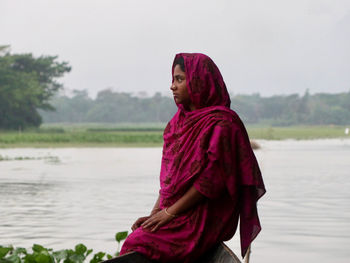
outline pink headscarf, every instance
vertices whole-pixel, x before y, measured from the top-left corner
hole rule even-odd
[[[167,126],[164,132],[164,142],[163,155],[160,179],[161,183],[161,193],[160,207],[169,207],[193,185],[204,195],[214,199],[222,194],[222,191],[227,191],[231,197],[233,206],[238,202],[240,222],[241,252],[243,258],[250,244],[261,230],[256,204],[258,200],[265,192],[265,188],[258,164],[250,145],[249,139],[243,124],[237,114],[230,109],[230,98],[220,72],[214,62],[207,55],[196,53],[192,54],[182,53],[176,55],[174,62],[180,56],[184,59],[185,71],[188,90],[191,100],[197,110],[187,111],[182,105],[178,105],[178,110]],[[232,224],[233,234],[237,226],[237,221],[233,220]],[[175,63],[171,69],[174,71]]]

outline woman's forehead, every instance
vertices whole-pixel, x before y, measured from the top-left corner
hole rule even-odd
[[[176,66],[175,64],[173,75],[176,76],[184,76],[185,74],[185,72],[183,72],[179,64],[177,64]]]

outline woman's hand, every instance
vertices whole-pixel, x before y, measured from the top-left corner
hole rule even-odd
[[[151,216],[147,216],[138,218],[132,226],[131,228],[133,232],[134,231],[142,225],[140,224],[142,224],[153,215],[162,210],[158,208],[157,209],[153,209],[150,215]]]
[[[162,208],[161,210],[158,206],[157,208],[153,208],[152,212],[151,210],[150,216],[151,216],[162,210]]]
[[[151,232],[155,232],[156,231],[162,226],[169,222],[172,218],[173,220],[173,216],[169,215],[166,214],[164,210],[162,210],[152,215],[140,225],[145,229],[151,229]]]
[[[145,222],[145,221],[151,217],[152,216],[144,216],[146,217],[142,217],[138,218],[132,226],[131,228],[133,232],[134,231],[141,226],[141,224]]]

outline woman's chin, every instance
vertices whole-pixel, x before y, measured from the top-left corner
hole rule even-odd
[[[181,101],[181,99],[180,101],[178,97],[174,97],[175,103],[178,104],[182,104]]]

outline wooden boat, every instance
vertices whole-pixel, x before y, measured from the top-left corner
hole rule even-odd
[[[207,252],[197,261],[193,263],[242,263],[239,259],[225,244],[221,243],[220,244]],[[102,262],[103,263],[151,263],[154,261],[151,261],[145,258],[145,257],[138,253],[133,252]]]
[[[241,263],[241,262],[238,257],[234,254],[232,250],[225,245],[224,243],[220,243],[219,245],[210,250],[202,256],[200,260],[196,261],[196,263]]]

